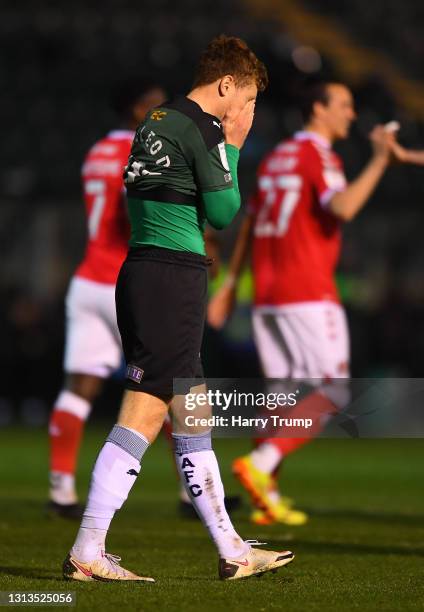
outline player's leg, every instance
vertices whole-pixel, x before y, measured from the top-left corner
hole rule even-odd
[[[185,421],[188,414],[184,404],[184,396],[176,396],[171,405],[173,420],[173,436],[176,462],[180,475],[181,481],[194,507],[208,530],[222,557],[238,557],[246,553],[248,548],[244,541],[236,532],[227,513],[224,498],[224,490],[216,457],[212,448],[211,429],[207,427],[188,426]],[[210,406],[197,406],[192,415],[199,419],[208,418],[212,415]],[[206,384],[201,384],[190,389],[190,394],[206,393]]]
[[[290,551],[278,552],[253,549],[251,541],[244,541],[234,528],[225,506],[225,494],[218,464],[212,445],[210,428],[201,425],[193,426],[186,424],[187,413],[184,396],[176,396],[171,406],[173,416],[174,438],[176,461],[182,482],[200,518],[207,529],[218,551],[219,557],[219,575],[221,579],[235,579],[249,576],[280,567],[290,562],[295,557]],[[192,415],[200,419],[207,419],[212,415],[211,407],[202,405],[197,406]],[[206,392],[206,385],[203,384],[190,388],[191,400],[195,401],[196,394]]]
[[[290,418],[312,418],[313,424],[309,431],[307,438],[277,438],[276,442],[285,457],[286,456],[319,434],[330,419],[346,407],[350,399],[349,384],[349,338],[346,318],[343,308],[338,304],[330,302],[323,302],[303,306],[289,315],[288,320],[301,357],[300,363],[295,362],[293,376],[294,380],[306,379],[313,391],[296,404],[289,414]]]
[[[75,483],[75,476],[77,464],[77,459],[82,437],[85,422],[91,411],[92,403],[100,391],[103,382],[102,378],[86,374],[75,374],[67,373],[64,386],[57,398],[50,417],[49,426],[50,456],[50,486],[49,495],[50,501],[48,506],[49,512],[53,512],[65,517],[74,518],[81,518],[81,509],[78,505],[78,498]]]
[[[163,424],[173,392],[172,377],[168,372],[175,362],[175,353],[169,354],[173,347],[173,334],[174,322],[168,311],[167,286],[172,283],[172,278],[164,278],[164,271],[168,268],[149,261],[134,259],[129,255],[122,268],[117,282],[116,295],[117,316],[127,367],[127,390],[124,396],[119,417],[98,456],[93,470],[87,504],[76,540],[64,564],[64,576],[70,579],[83,580],[86,575],[90,579],[135,580],[140,578],[121,567],[115,558],[105,553],[105,539],[115,512],[122,507],[139,473],[142,459],[149,445],[156,437]]]
[[[294,509],[292,500],[282,495],[278,487],[277,480],[278,469],[282,461],[283,456],[273,436],[265,439],[258,439],[256,448],[246,456],[237,458],[233,463],[233,472],[250,494],[253,503],[258,509],[252,513],[251,518],[254,523],[266,524],[276,520],[291,525],[300,525],[306,523],[307,517],[304,512]],[[294,358],[290,349],[286,342],[282,329],[282,325],[277,323],[277,314],[254,311],[253,316],[253,325],[254,337],[264,375],[268,379],[277,379],[267,381],[267,392],[288,393],[292,390],[288,388]],[[268,513],[262,510],[267,509]]]
[[[308,437],[274,437],[263,440],[261,444],[254,452],[255,466],[269,473],[279,465],[283,459],[319,434],[329,419],[345,407],[349,400],[348,380],[349,342],[346,320],[343,309],[337,304],[323,302],[314,304],[303,305],[289,310],[283,315],[278,317],[277,322],[286,343],[290,350],[293,379],[298,380],[307,380],[315,390],[296,404],[289,414],[290,418],[313,418],[313,427],[308,433]],[[272,509],[266,501],[262,504],[272,517]]]
[[[140,462],[149,445],[155,438],[164,421],[173,392],[173,380],[180,378],[191,379],[195,377],[201,343],[207,290],[205,265],[192,258],[186,266],[187,256],[165,253],[160,250],[137,249],[130,252],[118,278],[116,298],[118,320],[127,366],[127,389],[118,423],[112,430],[98,457],[94,468],[87,505],[76,541],[64,564],[64,576],[70,579],[144,580],[120,567],[117,559],[104,553],[106,535],[114,514],[123,504],[140,470]],[[221,574],[222,578],[233,578],[274,569],[290,562],[294,555],[288,552],[282,553],[266,551],[256,554],[250,546],[241,564],[222,565]],[[175,310],[168,310],[170,302]]]
[[[65,383],[56,400],[51,414],[49,426],[50,450],[50,495],[49,511],[71,518],[81,518],[81,509],[77,504],[77,495],[75,485],[75,473],[84,424],[90,414],[93,401],[100,392],[103,380],[120,364],[120,343],[113,331],[113,318],[116,322],[113,286],[103,285],[75,277],[71,282],[66,301],[67,322],[64,367],[66,374]]]
[[[164,422],[162,430],[173,456],[173,460],[176,470],[176,475],[179,487],[179,504],[178,508],[180,515],[184,518],[198,520],[199,516],[194,507],[183,483],[181,482],[177,466],[174,460],[174,441],[172,435],[172,421],[168,414]],[[231,513],[241,506],[241,497],[237,495],[225,497],[225,505],[227,512]]]
[[[85,561],[101,556],[101,552],[105,549],[106,534],[114,514],[123,504],[138,475],[142,458],[149,445],[155,440],[162,426],[168,410],[168,404],[161,399],[148,394],[126,390],[119,417],[99,454],[94,467],[87,505],[84,514],[79,535],[72,550],[80,560]]]

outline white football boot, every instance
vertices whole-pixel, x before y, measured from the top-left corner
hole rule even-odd
[[[102,557],[87,563],[77,560],[70,552],[63,563],[63,576],[66,580],[89,581],[124,581],[155,582],[154,578],[140,576],[120,566],[121,557],[103,552]]]
[[[245,556],[236,559],[224,558],[219,558],[219,577],[224,580],[234,580],[262,574],[269,571],[276,572],[278,568],[285,566],[293,560],[295,556],[293,552],[289,551],[278,552],[274,551],[253,549],[253,546],[257,546],[264,544],[257,541],[248,540],[249,549]]]

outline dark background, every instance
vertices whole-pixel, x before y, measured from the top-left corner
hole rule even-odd
[[[17,419],[35,424],[44,422],[49,407],[61,385],[64,332],[63,299],[69,279],[84,251],[85,225],[79,175],[82,158],[93,142],[118,125],[108,105],[110,88],[124,75],[153,74],[171,93],[188,92],[196,60],[210,38],[222,32],[243,37],[266,64],[270,75],[270,87],[259,99],[254,127],[241,154],[240,183],[244,201],[253,185],[255,168],[263,153],[301,126],[294,94],[300,80],[312,74],[344,79],[354,92],[359,118],[348,141],[336,146],[345,161],[347,177],[353,178],[370,156],[367,133],[375,123],[398,119],[401,124],[400,140],[407,146],[424,148],[423,3],[416,0],[406,2],[357,0],[229,1],[160,0],[131,3],[126,0],[55,2],[14,2],[3,0],[0,23],[0,71],[2,135],[0,141],[0,425]],[[348,313],[352,338],[352,369],[354,376],[422,377],[424,350],[424,212],[424,168],[392,167],[363,212],[345,230],[343,255],[339,271],[340,288]],[[206,334],[205,355],[206,372],[211,376],[253,376],[259,374],[249,328],[249,276],[245,276],[239,309],[224,334]],[[116,410],[121,382],[114,380],[101,400],[103,410]],[[220,236],[224,262],[237,228],[236,224]]]

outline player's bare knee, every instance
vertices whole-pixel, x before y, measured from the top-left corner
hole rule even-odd
[[[71,392],[89,402],[92,403],[100,393],[103,385],[103,379],[93,375],[78,373],[68,373],[66,376],[64,389]]]
[[[138,392],[127,390],[124,395],[117,423],[120,426],[132,429],[144,435],[151,444],[155,440],[162,426],[168,412],[168,404],[161,398],[142,392]]]
[[[171,407],[173,430],[174,434],[193,435],[202,434],[208,432],[211,428],[209,420],[212,415],[212,409],[207,399],[206,390],[206,386],[203,384],[191,388],[189,393],[182,395],[178,395],[174,396]]]

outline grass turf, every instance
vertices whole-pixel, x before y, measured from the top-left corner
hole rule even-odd
[[[125,507],[115,519],[108,540],[108,550],[123,556],[123,566],[156,577],[157,584],[64,583],[61,579],[61,563],[75,536],[77,525],[58,519],[50,520],[42,516],[46,493],[47,441],[45,433],[34,430],[2,429],[0,433],[0,591],[76,591],[78,610],[198,611],[202,610],[251,611],[285,610],[290,611],[367,611],[422,610],[424,605],[423,559],[424,554],[423,485],[424,440],[317,440],[288,459],[284,475],[285,493],[294,497],[299,507],[308,509],[312,518],[305,527],[289,528],[284,526],[256,527],[248,522],[247,505],[234,516],[236,526],[246,538],[258,538],[276,549],[293,549],[297,559],[277,574],[238,582],[222,583],[217,578],[217,559],[213,547],[199,522],[180,519],[176,513],[177,485],[165,441],[159,440],[145,457],[142,472]],[[92,464],[107,430],[107,426],[87,430],[80,463],[80,488],[85,493]],[[228,492],[241,492],[230,474],[230,459],[248,449],[248,441],[218,440],[215,444]]]

